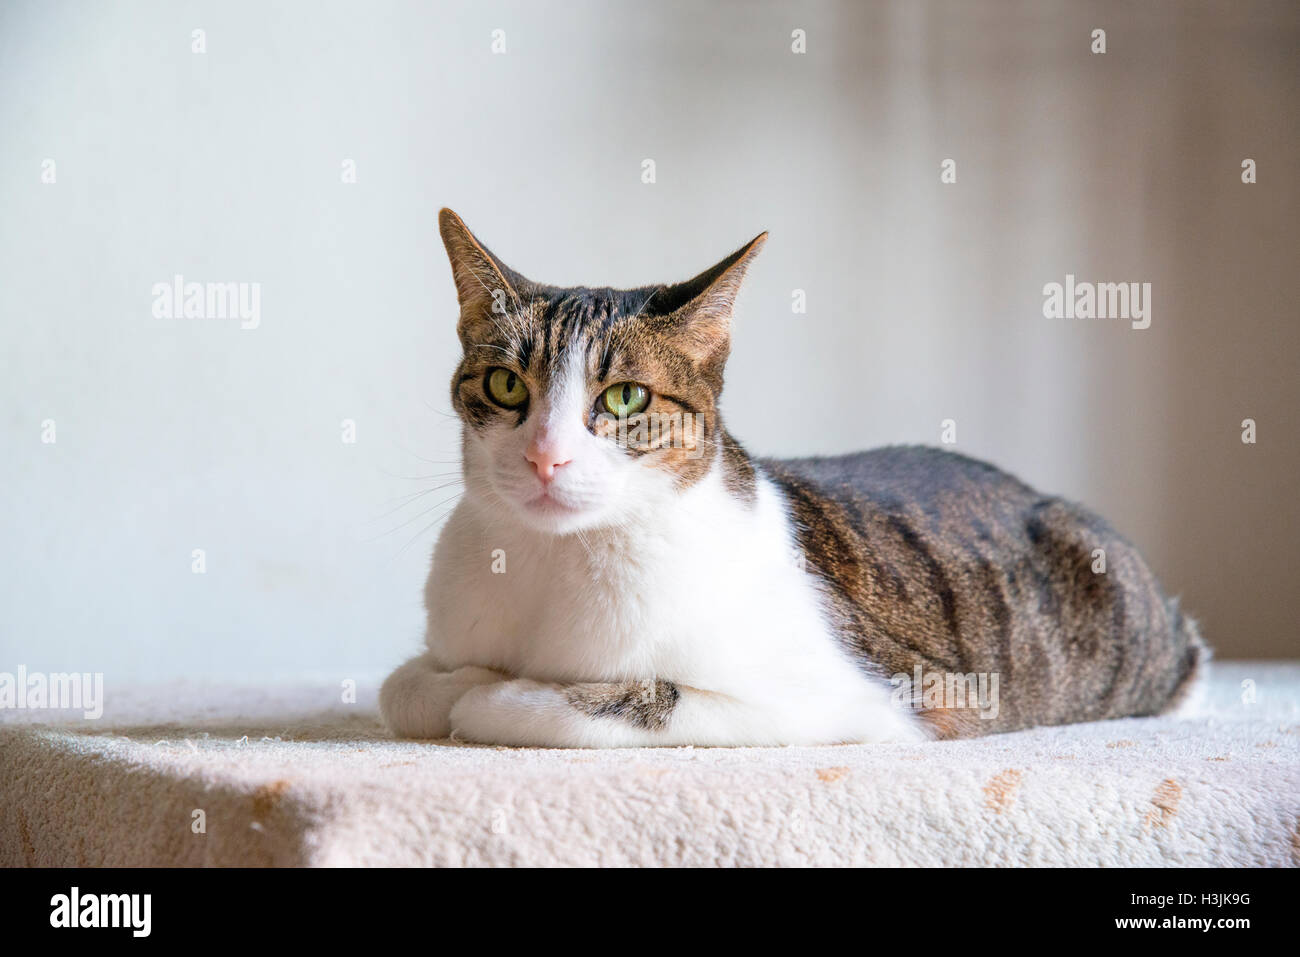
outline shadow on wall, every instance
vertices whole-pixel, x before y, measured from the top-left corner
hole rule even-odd
[[[935,424],[949,416],[959,423],[957,448],[1009,467],[1040,488],[1084,500],[1139,545],[1173,593],[1181,593],[1221,657],[1294,657],[1298,649],[1289,602],[1300,557],[1295,477],[1300,471],[1295,415],[1300,406],[1300,330],[1290,278],[1297,256],[1296,185],[1290,170],[1300,147],[1295,112],[1300,76],[1293,63],[1300,27],[1295,6],[1169,3],[1043,7],[1037,4],[955,3],[839,7],[834,39],[845,109],[858,117],[846,152],[859,160],[863,182],[893,178],[895,189],[861,188],[846,196],[843,213],[875,234],[857,241],[862,274],[841,282],[910,284],[917,311],[887,322],[932,323],[931,346],[923,355],[884,355],[872,388],[885,415],[901,404],[921,405]],[[1150,327],[1141,330],[1122,319],[1045,318],[1043,286],[1076,282],[1150,284]],[[858,356],[876,353],[882,316],[872,316],[870,333],[850,346]],[[940,164],[953,159],[956,182],[940,184]],[[1242,442],[1245,419],[1256,421],[1257,442]],[[1246,159],[1253,160],[1258,182],[1242,182]],[[840,288],[837,302],[851,302],[853,290]],[[1106,52],[1093,52],[1101,28]]]

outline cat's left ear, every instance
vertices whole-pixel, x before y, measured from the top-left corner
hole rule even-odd
[[[718,376],[720,386],[721,369],[729,352],[731,319],[737,295],[749,266],[767,240],[769,234],[765,231],[709,269],[690,280],[664,289],[657,298],[671,310],[670,317],[679,341],[704,373]]]

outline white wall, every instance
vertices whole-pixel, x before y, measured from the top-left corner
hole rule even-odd
[[[414,651],[421,632],[420,590],[438,520],[455,488],[411,497],[455,475],[458,433],[446,393],[456,354],[454,293],[435,227],[438,207],[449,204],[514,268],[549,283],[636,285],[689,277],[765,228],[773,232],[742,301],[724,407],[734,433],[759,454],[833,452],[892,442],[937,442],[942,418],[958,420],[958,450],[989,458],[1042,487],[1090,502],[1139,543],[1228,654],[1294,655],[1296,630],[1285,601],[1296,570],[1296,325],[1295,4],[701,4],[675,3],[323,4],[5,3],[0,18],[0,669],[105,671],[106,678],[373,673]],[[1044,319],[1041,286],[1065,277],[1154,283],[1153,326]],[[179,273],[191,280],[261,283],[261,323],[154,318],[152,286]],[[1239,421],[1258,419],[1259,445],[1240,444]],[[1108,54],[1088,52],[1092,27],[1108,29]],[[1259,184],[1239,183],[1243,156],[1259,162]],[[940,161],[957,159],[958,184],[939,184]],[[789,52],[793,28],[807,30],[808,54]],[[792,289],[807,290],[808,314],[791,314]],[[640,183],[642,159],[656,160],[658,183]],[[342,419],[357,421],[357,444],[340,441]],[[206,550],[207,574],[190,572],[194,548]],[[356,160],[357,184],[340,182],[343,160]],[[191,53],[193,29],[206,30],[207,53]],[[490,52],[495,28],[506,31],[507,54]],[[57,183],[41,183],[43,160],[56,161]],[[56,421],[57,443],[40,441],[45,419]]]

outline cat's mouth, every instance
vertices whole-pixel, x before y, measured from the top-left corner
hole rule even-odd
[[[595,517],[589,507],[579,504],[575,504],[548,491],[542,492],[523,502],[521,508],[521,516],[526,522],[539,530],[555,534],[566,534],[572,531],[589,525]]]
[[[557,498],[549,492],[545,490],[525,504],[528,509],[542,514],[565,515],[573,515],[583,510],[566,503]]]

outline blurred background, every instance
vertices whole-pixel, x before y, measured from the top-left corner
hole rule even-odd
[[[447,391],[457,354],[455,293],[435,225],[438,208],[451,205],[501,258],[526,275],[556,284],[635,285],[689,278],[765,228],[772,234],[741,299],[723,409],[733,432],[756,454],[834,453],[901,441],[939,444],[943,419],[956,420],[956,450],[991,460],[1041,489],[1087,502],[1141,547],[1172,593],[1180,593],[1222,658],[1296,656],[1300,365],[1296,295],[1300,8],[1295,2],[856,2],[74,3],[6,1],[0,21],[0,670],[104,671],[107,683],[143,678],[377,674],[417,650],[422,632],[421,588],[439,521],[454,502],[459,438]],[[1152,283],[1152,324],[1043,317],[1043,287],[1070,274],[1082,281]],[[157,318],[153,286],[187,281],[260,283],[260,320]],[[1255,160],[1258,182],[1242,183],[1243,160]],[[1242,443],[1245,418],[1256,420],[1257,442]]]

